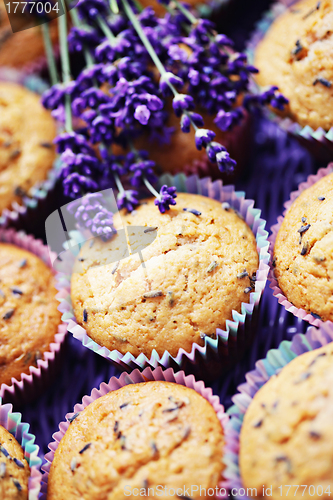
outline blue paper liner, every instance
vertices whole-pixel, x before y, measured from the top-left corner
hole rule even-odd
[[[283,341],[277,349],[273,349],[269,351],[265,359],[257,361],[255,370],[251,371],[246,374],[246,382],[238,387],[239,393],[232,397],[234,405],[227,411],[231,418],[226,427],[226,442],[224,460],[226,467],[224,474],[225,478],[224,487],[231,491],[234,488],[238,490],[243,487],[239,466],[239,439],[243,421],[246,412],[255,395],[262,386],[274,375],[278,374],[280,370],[295,358],[306,352],[319,348],[333,341],[333,323],[327,321],[318,329],[314,327],[309,328],[306,334],[296,334],[291,341]],[[238,500],[242,499],[251,500],[247,495],[234,496],[233,497]]]

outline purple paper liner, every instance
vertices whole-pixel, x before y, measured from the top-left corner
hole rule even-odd
[[[45,472],[42,481],[42,493],[41,500],[46,500],[48,476],[55,452],[70,423],[68,419],[76,413],[81,411],[95,400],[111,391],[116,390],[129,384],[138,383],[143,383],[149,381],[164,381],[179,384],[187,387],[193,389],[207,400],[211,404],[214,409],[224,431],[229,418],[225,412],[218,396],[214,396],[211,388],[205,386],[204,381],[197,381],[192,374],[187,376],[183,371],[176,373],[171,369],[163,370],[159,367],[155,369],[147,368],[142,372],[137,369],[128,374],[123,372],[119,377],[112,377],[107,384],[103,382],[98,389],[94,388],[89,396],[84,396],[81,404],[77,403],[74,407],[73,412],[67,414],[64,421],[59,424],[59,431],[53,434],[53,441],[47,446],[51,451],[45,455],[46,462],[41,469]],[[222,476],[219,485],[222,489]],[[225,499],[226,495],[216,497]],[[223,451],[221,450],[221,458]]]
[[[22,415],[17,412],[12,412],[12,404],[3,404],[0,396],[0,425],[12,434],[21,446],[24,452],[24,455],[27,460],[30,467],[30,474],[28,486],[28,500],[37,500],[41,489],[41,483],[42,475],[40,471],[40,467],[42,462],[38,455],[39,448],[35,443],[35,436],[29,432],[29,424],[22,422]]]
[[[0,227],[14,227],[17,229],[23,229],[29,232],[36,232],[36,226],[42,225],[50,211],[55,204],[59,195],[57,188],[57,176],[60,166],[59,161],[55,160],[53,168],[50,169],[46,180],[39,182],[31,188],[27,196],[22,199],[22,205],[14,201],[10,209],[4,209],[0,216]],[[21,85],[38,94],[42,94],[48,87],[47,83],[42,80],[38,75],[28,74],[25,72],[19,71],[13,68],[0,67],[0,81],[12,82]]]
[[[267,279],[269,269],[268,234],[264,229],[266,222],[260,217],[261,211],[253,208],[254,204],[253,200],[245,200],[245,192],[236,192],[233,185],[223,186],[222,181],[216,181],[212,182],[210,178],[200,179],[196,176],[187,177],[183,174],[179,174],[173,177],[167,173],[159,179],[159,186],[164,184],[177,186],[177,192],[184,192],[200,194],[218,200],[222,203],[227,202],[242,215],[256,236],[259,264],[255,286],[255,291],[250,293],[249,303],[241,303],[241,314],[236,311],[232,312],[233,320],[228,320],[226,324],[226,330],[216,329],[216,340],[205,336],[205,346],[200,346],[194,342],[190,354],[180,347],[177,356],[173,357],[166,351],[161,357],[154,350],[149,360],[143,353],[136,357],[129,353],[124,355],[116,350],[111,351],[99,345],[90,338],[84,328],[77,323],[71,303],[70,292],[70,279],[75,257],[68,258],[56,264],[59,272],[57,288],[59,292],[57,298],[61,303],[59,310],[63,313],[62,320],[68,324],[68,330],[85,346],[109,360],[121,369],[130,371],[136,368],[142,370],[147,367],[154,368],[158,366],[165,368],[171,367],[177,370],[183,370],[188,373],[194,373],[197,378],[208,380],[217,376],[221,372],[231,367],[242,355],[244,351],[250,344],[255,333],[259,304]],[[77,231],[70,232],[74,245],[82,242],[82,235]]]
[[[3,384],[0,387],[0,398],[7,402],[11,402],[20,405],[25,402],[28,402],[37,397],[52,381],[56,373],[64,351],[64,343],[67,332],[67,328],[65,324],[60,322],[58,329],[53,342],[49,345],[49,350],[43,353],[43,358],[37,360],[37,367],[33,366],[29,366],[29,373],[22,373],[19,380],[13,377],[11,385]],[[17,232],[12,229],[0,229],[0,242],[10,243],[28,251],[40,258],[52,269],[50,261],[50,253],[49,248],[40,241],[35,239],[31,235],[26,235],[23,231]]]
[[[309,126],[304,127],[290,118],[280,116],[267,109],[264,112],[265,117],[271,120],[288,133],[296,137],[298,141],[312,153],[316,157],[320,160],[328,162],[332,159],[333,147],[333,126],[328,132],[321,128],[314,130]],[[247,43],[246,50],[250,64],[255,64],[255,52],[258,45],[265,36],[268,30],[275,20],[283,13],[287,11],[290,6],[294,4],[297,0],[282,0],[273,4],[269,11],[265,13],[260,21],[256,24],[256,28]],[[260,88],[252,78],[251,83],[251,89],[254,94],[260,92]]]
[[[326,168],[322,168],[318,170],[317,174],[309,176],[306,181],[299,184],[298,190],[291,192],[290,199],[286,202],[284,204],[285,209],[282,216],[277,217],[278,222],[271,227],[271,234],[268,239],[270,243],[270,253],[272,258],[273,256],[274,248],[277,235],[287,211],[298,196],[305,190],[317,182],[323,177],[333,172],[333,163],[330,163]],[[323,321],[304,310],[305,309],[298,308],[291,303],[284,294],[278,284],[277,278],[275,276],[271,258],[269,277],[270,287],[273,291],[273,295],[277,298],[279,303],[288,311],[300,319],[306,321],[310,324],[317,327],[324,323]]]
[[[230,419],[226,426],[226,441],[224,457],[224,462],[226,466],[224,473],[225,480],[224,487],[230,491],[234,488],[238,490],[243,487],[239,466],[239,448],[240,444],[239,439],[244,416],[250,404],[258,390],[274,375],[278,374],[282,368],[295,358],[306,352],[319,348],[333,341],[333,323],[327,321],[318,329],[314,327],[310,327],[306,334],[296,334],[291,341],[283,341],[277,349],[273,349],[268,352],[266,358],[256,361],[255,370],[251,371],[246,374],[246,383],[240,385],[238,388],[239,393],[233,396],[232,400],[234,404],[227,412],[230,417]],[[235,500],[242,499],[249,500],[249,497],[245,495],[234,495]]]

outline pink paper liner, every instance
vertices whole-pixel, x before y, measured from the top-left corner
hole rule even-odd
[[[49,345],[49,350],[44,352],[42,359],[37,360],[37,367],[33,366],[29,367],[29,373],[22,373],[20,379],[12,378],[12,384],[8,385],[4,383],[0,386],[0,397],[7,402],[8,401],[18,404],[22,404],[30,401],[38,395],[50,384],[57,372],[57,368],[61,361],[64,350],[64,343],[67,332],[67,327],[64,323],[60,323],[53,342]],[[37,240],[21,231],[17,232],[12,229],[0,229],[0,242],[10,243],[29,251],[40,258],[52,269],[49,248],[43,244],[41,240]]]
[[[57,162],[56,159],[54,165],[49,171],[46,179],[38,183],[30,189],[29,196],[23,197],[21,205],[14,200],[10,209],[6,208],[0,215],[0,227],[14,227],[17,229],[22,229],[33,232],[39,224],[43,223],[49,212],[49,207],[55,205],[57,199],[59,195],[57,188]],[[23,86],[36,93],[40,94],[47,88],[47,84],[36,75],[18,70],[14,68],[4,67],[0,67],[0,81],[12,82]]]
[[[59,310],[63,313],[62,320],[68,324],[68,331],[85,346],[112,362],[120,369],[130,371],[136,368],[142,370],[147,367],[154,368],[160,366],[165,369],[171,367],[176,370],[183,370],[187,373],[192,373],[198,378],[206,380],[212,380],[235,364],[250,345],[256,333],[256,325],[260,300],[265,287],[269,270],[268,235],[264,228],[266,223],[260,216],[260,210],[254,208],[254,200],[245,200],[245,192],[237,192],[232,185],[223,186],[221,181],[212,182],[210,178],[200,179],[196,176],[187,177],[183,174],[173,176],[166,174],[159,179],[158,184],[176,185],[178,192],[197,193],[224,202],[228,202],[231,207],[239,211],[252,230],[256,238],[259,257],[259,264],[255,286],[255,291],[250,293],[250,303],[242,303],[240,313],[232,311],[233,320],[227,320],[226,330],[216,329],[216,339],[205,337],[205,346],[193,343],[191,351],[187,353],[183,348],[179,349],[177,356],[173,357],[166,350],[161,357],[154,351],[149,359],[142,353],[136,357],[129,353],[123,354],[116,350],[110,350],[99,345],[91,339],[84,328],[77,323],[71,303],[70,294],[70,278],[74,260],[74,256],[68,261],[57,262],[58,282],[56,286],[59,291],[57,298],[61,303]]]
[[[2,426],[14,436],[23,449],[25,458],[27,459],[30,467],[30,475],[28,485],[28,500],[37,500],[40,495],[42,475],[40,471],[41,460],[38,456],[39,447],[35,444],[35,436],[29,433],[29,424],[21,422],[22,415],[18,412],[13,413],[11,404],[3,404],[0,397],[0,425]]]
[[[318,159],[327,162],[332,159],[333,149],[333,125],[328,132],[320,127],[314,131],[309,125],[304,127],[295,121],[288,117],[283,117],[276,114],[272,111],[267,109],[263,111],[265,116],[285,131],[292,135]],[[281,0],[275,2],[258,23],[247,44],[246,51],[250,64],[255,64],[254,57],[255,52],[258,45],[265,36],[272,23],[284,12],[299,0]],[[251,89],[254,94],[258,93],[260,87],[252,78],[251,83]]]
[[[222,485],[230,492],[234,487],[238,490],[244,486],[241,479],[238,460],[240,444],[239,439],[244,415],[258,390],[273,376],[279,373],[282,368],[295,358],[305,353],[324,346],[333,341],[333,322],[326,322],[318,329],[314,327],[310,327],[306,334],[296,334],[291,341],[284,341],[279,345],[278,349],[271,349],[267,354],[266,358],[256,362],[255,369],[246,374],[246,382],[237,387],[238,393],[231,398],[234,404],[228,411],[229,419],[226,425],[226,442],[224,450],[224,462],[226,466],[224,473],[225,480]],[[235,500],[250,500],[249,496],[243,495],[234,495]]]
[[[47,446],[51,451],[44,456],[47,463],[43,465],[42,469],[45,473],[42,480],[42,493],[41,500],[46,500],[48,476],[55,452],[70,423],[68,419],[76,413],[81,411],[98,398],[112,391],[133,383],[141,383],[149,381],[162,381],[171,382],[185,386],[194,390],[205,398],[213,407],[215,411],[223,429],[224,430],[229,419],[228,415],[224,412],[224,408],[221,404],[218,396],[213,395],[211,387],[206,387],[203,381],[197,381],[192,374],[187,376],[183,371],[176,373],[170,368],[164,371],[159,367],[155,369],[147,368],[142,372],[137,369],[128,374],[124,373],[118,378],[113,376],[107,384],[103,382],[98,389],[94,388],[89,396],[83,396],[82,403],[75,404],[73,412],[67,414],[64,421],[59,424],[59,431],[53,434],[53,441]],[[226,498],[227,494],[216,497],[218,498]],[[222,477],[219,485],[222,489]]]
[[[285,210],[284,210],[283,215],[278,217],[278,222],[271,227],[271,234],[268,239],[270,243],[270,247],[269,251],[271,255],[269,277],[270,287],[273,291],[273,296],[277,298],[279,303],[288,311],[300,319],[306,321],[310,324],[318,327],[323,324],[323,321],[315,317],[303,309],[298,308],[291,303],[283,293],[278,284],[277,278],[275,277],[274,270],[272,263],[274,248],[277,235],[287,211],[298,196],[305,190],[317,182],[323,177],[333,172],[333,163],[330,163],[326,168],[322,168],[318,170],[317,174],[308,176],[307,181],[301,183],[296,191],[290,193],[290,200],[284,203]]]

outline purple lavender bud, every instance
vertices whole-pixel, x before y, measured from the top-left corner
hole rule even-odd
[[[146,98],[147,100],[147,106],[150,110],[155,111],[162,110],[164,105],[162,100],[155,95],[151,94],[147,94]]]
[[[89,27],[79,28],[73,27],[70,31],[68,38],[69,50],[75,52],[80,52],[84,50],[84,48],[88,47],[92,45],[96,45],[99,41],[99,37],[93,29]]]
[[[200,82],[200,75],[199,71],[195,70],[196,69],[191,68],[188,74],[188,78],[191,85],[196,86],[198,86]]]
[[[172,103],[176,116],[179,117],[182,115],[184,110],[189,110],[194,109],[194,101],[192,97],[188,95],[184,94],[177,94],[173,99],[173,103]]]
[[[43,93],[42,98],[42,103],[45,108],[48,109],[54,110],[55,109],[60,105],[64,103],[65,88],[63,84],[57,84],[48,89]]]
[[[183,114],[181,118],[181,120],[180,124],[182,132],[186,133],[190,133],[191,121],[187,114]]]
[[[161,76],[160,81],[160,88],[163,94],[168,94],[170,90],[169,84],[173,85],[174,86],[178,89],[183,87],[184,83],[184,81],[179,77],[170,72],[166,72]]]
[[[216,43],[217,43],[222,46],[227,46],[232,47],[234,46],[234,42],[224,34],[217,34],[215,38]]]
[[[170,205],[176,205],[176,203],[175,199],[177,196],[176,188],[175,186],[167,187],[167,185],[163,185],[161,188],[160,193],[160,197],[155,199],[155,200],[154,204],[158,206],[159,210],[162,214],[169,210],[170,209]]]
[[[172,44],[174,45],[170,45],[168,50],[168,54],[172,60],[178,61],[185,62],[188,60],[188,53],[177,44]]]
[[[224,151],[226,151],[226,148],[222,145],[219,143],[212,141],[207,147],[206,149],[209,160],[214,163],[216,162],[216,155],[221,152]]]
[[[231,128],[239,123],[243,116],[243,114],[239,108],[236,108],[238,109],[228,112],[223,111],[225,110],[220,110],[214,120],[214,122],[223,132],[230,130]]]
[[[217,152],[216,159],[217,165],[221,172],[229,172],[233,171],[236,165],[237,164],[235,160],[231,159],[229,153],[226,151],[222,151],[218,153]]]
[[[125,209],[129,212],[132,212],[138,204],[139,203],[138,196],[138,192],[134,190],[126,190],[121,193],[119,192],[117,196],[117,203],[119,210],[121,209]]]
[[[189,112],[188,114],[191,119],[196,126],[198,127],[202,127],[204,126],[204,122],[202,117],[200,114],[193,112]]]
[[[98,186],[97,183],[90,178],[85,176],[79,175],[78,173],[74,172],[67,177],[63,183],[65,197],[66,196],[70,198],[75,198],[82,193],[89,191],[97,190]]]
[[[135,119],[139,121],[142,125],[147,125],[150,117],[150,112],[147,106],[145,105],[140,105],[136,107],[134,115]]]
[[[156,179],[153,169],[155,166],[155,162],[150,160],[140,160],[130,166],[129,170],[132,174],[130,181],[133,186],[137,187],[141,185],[144,177],[150,182],[153,183],[157,180]]]
[[[212,131],[208,129],[203,129],[201,128],[196,130],[195,135],[195,143],[198,150],[201,150],[203,146],[205,148],[214,138],[216,134]]]

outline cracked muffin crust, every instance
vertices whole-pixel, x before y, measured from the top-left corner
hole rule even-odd
[[[277,235],[274,249],[273,264],[275,268],[274,273],[278,281],[279,286],[289,301],[294,305],[320,317],[324,321],[333,319],[333,174],[329,174],[301,193],[288,210]]]
[[[130,493],[134,488],[143,489],[153,488],[156,494],[158,486],[170,488],[183,488],[198,484],[207,489],[216,487],[222,478],[221,474],[223,470],[222,455],[224,440],[222,427],[214,410],[210,403],[194,390],[175,383],[163,382],[149,382],[127,385],[115,391],[110,392],[91,403],[71,422],[55,453],[48,480],[47,500],[106,500],[134,498]],[[209,498],[203,495],[199,496],[200,489],[192,498]]]
[[[333,488],[333,436],[332,429],[333,407],[333,342],[323,347],[300,355],[283,368],[277,376],[272,376],[268,381],[255,395],[245,415],[240,436],[240,465],[241,475],[245,488],[257,488],[258,498],[262,498],[263,484],[267,487],[272,486],[272,494],[268,498],[279,499],[285,497],[288,489],[284,486],[281,494],[281,485],[307,485],[306,489],[300,487],[296,492],[294,487],[289,494],[298,499],[329,498],[328,490]],[[314,494],[310,486],[314,487],[318,495]]]
[[[32,253],[10,244],[0,243],[0,385],[4,383],[10,385],[12,377],[19,380],[22,373],[29,373],[29,366],[37,366],[37,360],[43,358],[43,353],[48,350],[49,346],[58,330],[61,319],[61,314],[57,309],[59,304],[55,297],[56,293],[54,275],[44,262]]]
[[[193,342],[204,346],[204,335],[215,336],[217,328],[225,329],[226,321],[232,318],[232,310],[241,311],[241,302],[248,302],[259,264],[255,237],[248,225],[230,208],[224,209],[218,201],[203,196],[180,193],[177,198],[177,204],[164,214],[160,214],[151,198],[131,214],[122,213],[121,217],[131,242],[132,255],[126,256],[127,245],[126,236],[119,219],[114,221],[119,233],[109,242],[89,241],[82,247],[74,268],[71,281],[71,297],[76,319],[86,330],[92,339],[111,350],[115,349],[124,354],[128,351],[137,357],[140,353],[150,356],[154,348],[161,356],[166,350],[174,357],[181,348],[190,353]],[[140,260],[140,255],[144,262],[144,267]]]
[[[30,467],[24,457],[24,453],[22,448],[10,432],[0,425],[0,496],[1,500],[28,500],[28,484],[30,473]]]
[[[255,65],[260,71],[256,78],[260,86],[277,85],[279,89],[289,100],[289,111],[292,118],[303,126],[310,125],[315,131],[319,126],[328,131],[333,125],[333,6],[331,0],[304,0],[293,5],[274,22],[257,48],[255,56]]]
[[[21,202],[24,195],[31,187],[47,178],[48,171],[52,168],[55,157],[53,142],[56,135],[56,128],[55,123],[49,112],[43,108],[38,95],[17,84],[0,82],[0,213],[6,208],[10,208],[14,201]]]

